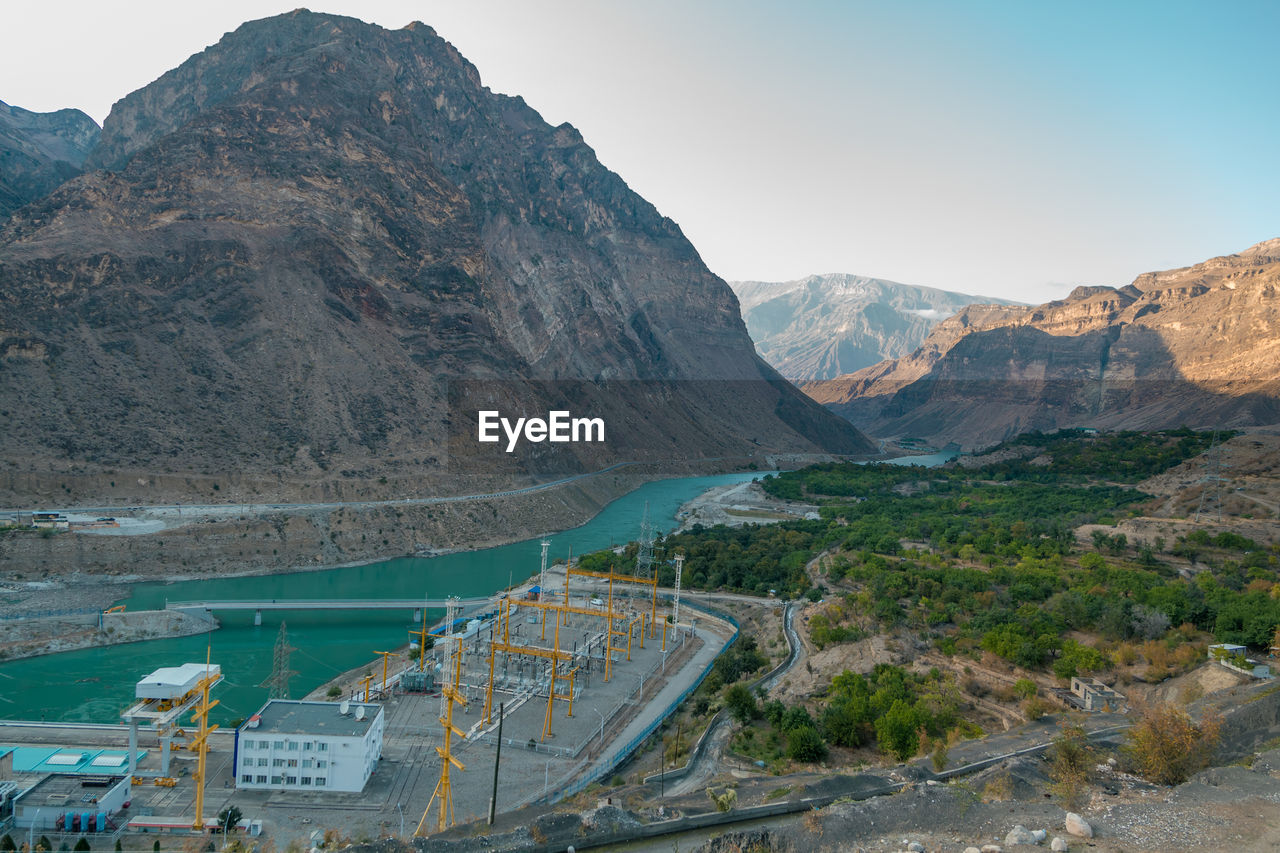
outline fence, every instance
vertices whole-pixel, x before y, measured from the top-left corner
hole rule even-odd
[[[534,803],[549,804],[578,793],[615,769],[630,757],[639,746],[650,737],[665,720],[698,688],[716,663],[714,657],[685,690],[674,700],[639,734],[584,776],[570,785],[537,799]],[[725,648],[737,640],[739,633],[739,624],[733,616],[687,601],[686,606],[727,622],[733,626],[734,631]]]

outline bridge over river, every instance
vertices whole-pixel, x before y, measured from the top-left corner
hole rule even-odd
[[[423,608],[444,609],[450,601],[444,598],[430,599],[369,599],[347,598],[323,599],[279,599],[245,600],[166,601],[164,609],[200,613],[216,611],[241,610],[255,610],[255,625],[261,625],[263,610],[338,610],[342,611],[363,610],[412,610],[414,622],[421,619]],[[487,597],[476,597],[456,600],[461,607],[460,616],[466,616],[493,603],[494,599]]]

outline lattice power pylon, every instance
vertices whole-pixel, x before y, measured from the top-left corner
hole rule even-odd
[[[1221,524],[1222,518],[1222,484],[1228,479],[1222,475],[1222,446],[1218,439],[1218,431],[1214,430],[1211,446],[1207,454],[1207,466],[1206,473],[1201,479],[1202,487],[1199,503],[1195,517],[1197,524],[1205,512],[1207,500],[1212,492],[1212,505],[1209,510],[1216,513],[1216,521]]]
[[[654,531],[649,519],[649,512],[648,503],[646,500],[642,521],[640,537],[638,543],[637,558],[635,576],[646,581],[652,577],[653,550],[655,539]]]
[[[273,658],[273,666],[271,674],[259,686],[269,688],[269,698],[276,699],[289,699],[289,679],[298,673],[290,669],[290,654],[296,649],[288,644],[288,640],[286,623],[282,621],[275,643]]]
[[[467,734],[453,725],[453,712],[456,704],[466,705],[467,701],[460,690],[462,656],[461,637],[453,637],[452,626],[460,607],[459,599],[455,596],[448,599],[446,629],[448,633],[444,639],[451,641],[447,660],[442,673],[442,711],[439,721],[443,728],[443,746],[435,748],[442,761],[441,777],[415,832],[415,836],[422,836],[433,805],[438,803],[437,832],[443,831],[454,823],[454,815],[452,806],[450,774],[452,767],[464,772],[465,766],[452,755],[452,739],[454,735],[464,740]]]
[[[672,614],[672,622],[678,625],[681,587],[682,585],[682,570],[684,558],[684,554],[677,554],[675,557],[675,581]]]
[[[547,540],[541,540],[541,566],[539,580],[539,594],[540,600],[545,600],[547,590],[546,581],[546,572],[548,564],[548,553],[551,542]]]

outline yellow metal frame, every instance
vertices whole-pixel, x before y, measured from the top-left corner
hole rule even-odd
[[[443,747],[434,747],[442,760],[441,777],[414,834],[416,838],[425,835],[424,829],[433,804],[439,801],[436,831],[442,832],[454,823],[454,816],[452,804],[450,772],[452,767],[465,772],[465,765],[452,756],[452,738],[455,734],[464,741],[467,735],[453,724],[454,703],[467,704],[467,700],[457,688],[460,683],[462,657],[460,649],[455,649],[455,671],[453,683],[444,686],[441,691],[447,700],[445,715],[439,718],[444,730]]]
[[[220,727],[216,724],[210,726],[208,722],[209,712],[219,704],[219,700],[209,701],[209,688],[221,677],[212,675],[206,674],[195,688],[201,691],[201,702],[194,710],[191,720],[199,724],[199,729],[186,748],[198,753],[197,768],[193,777],[195,794],[193,830],[204,831],[203,805],[208,745],[207,740],[210,734]]]

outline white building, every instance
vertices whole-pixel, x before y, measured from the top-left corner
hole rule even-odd
[[[282,790],[361,792],[380,758],[385,720],[382,705],[368,703],[272,700],[237,730],[235,752],[237,788]]]

